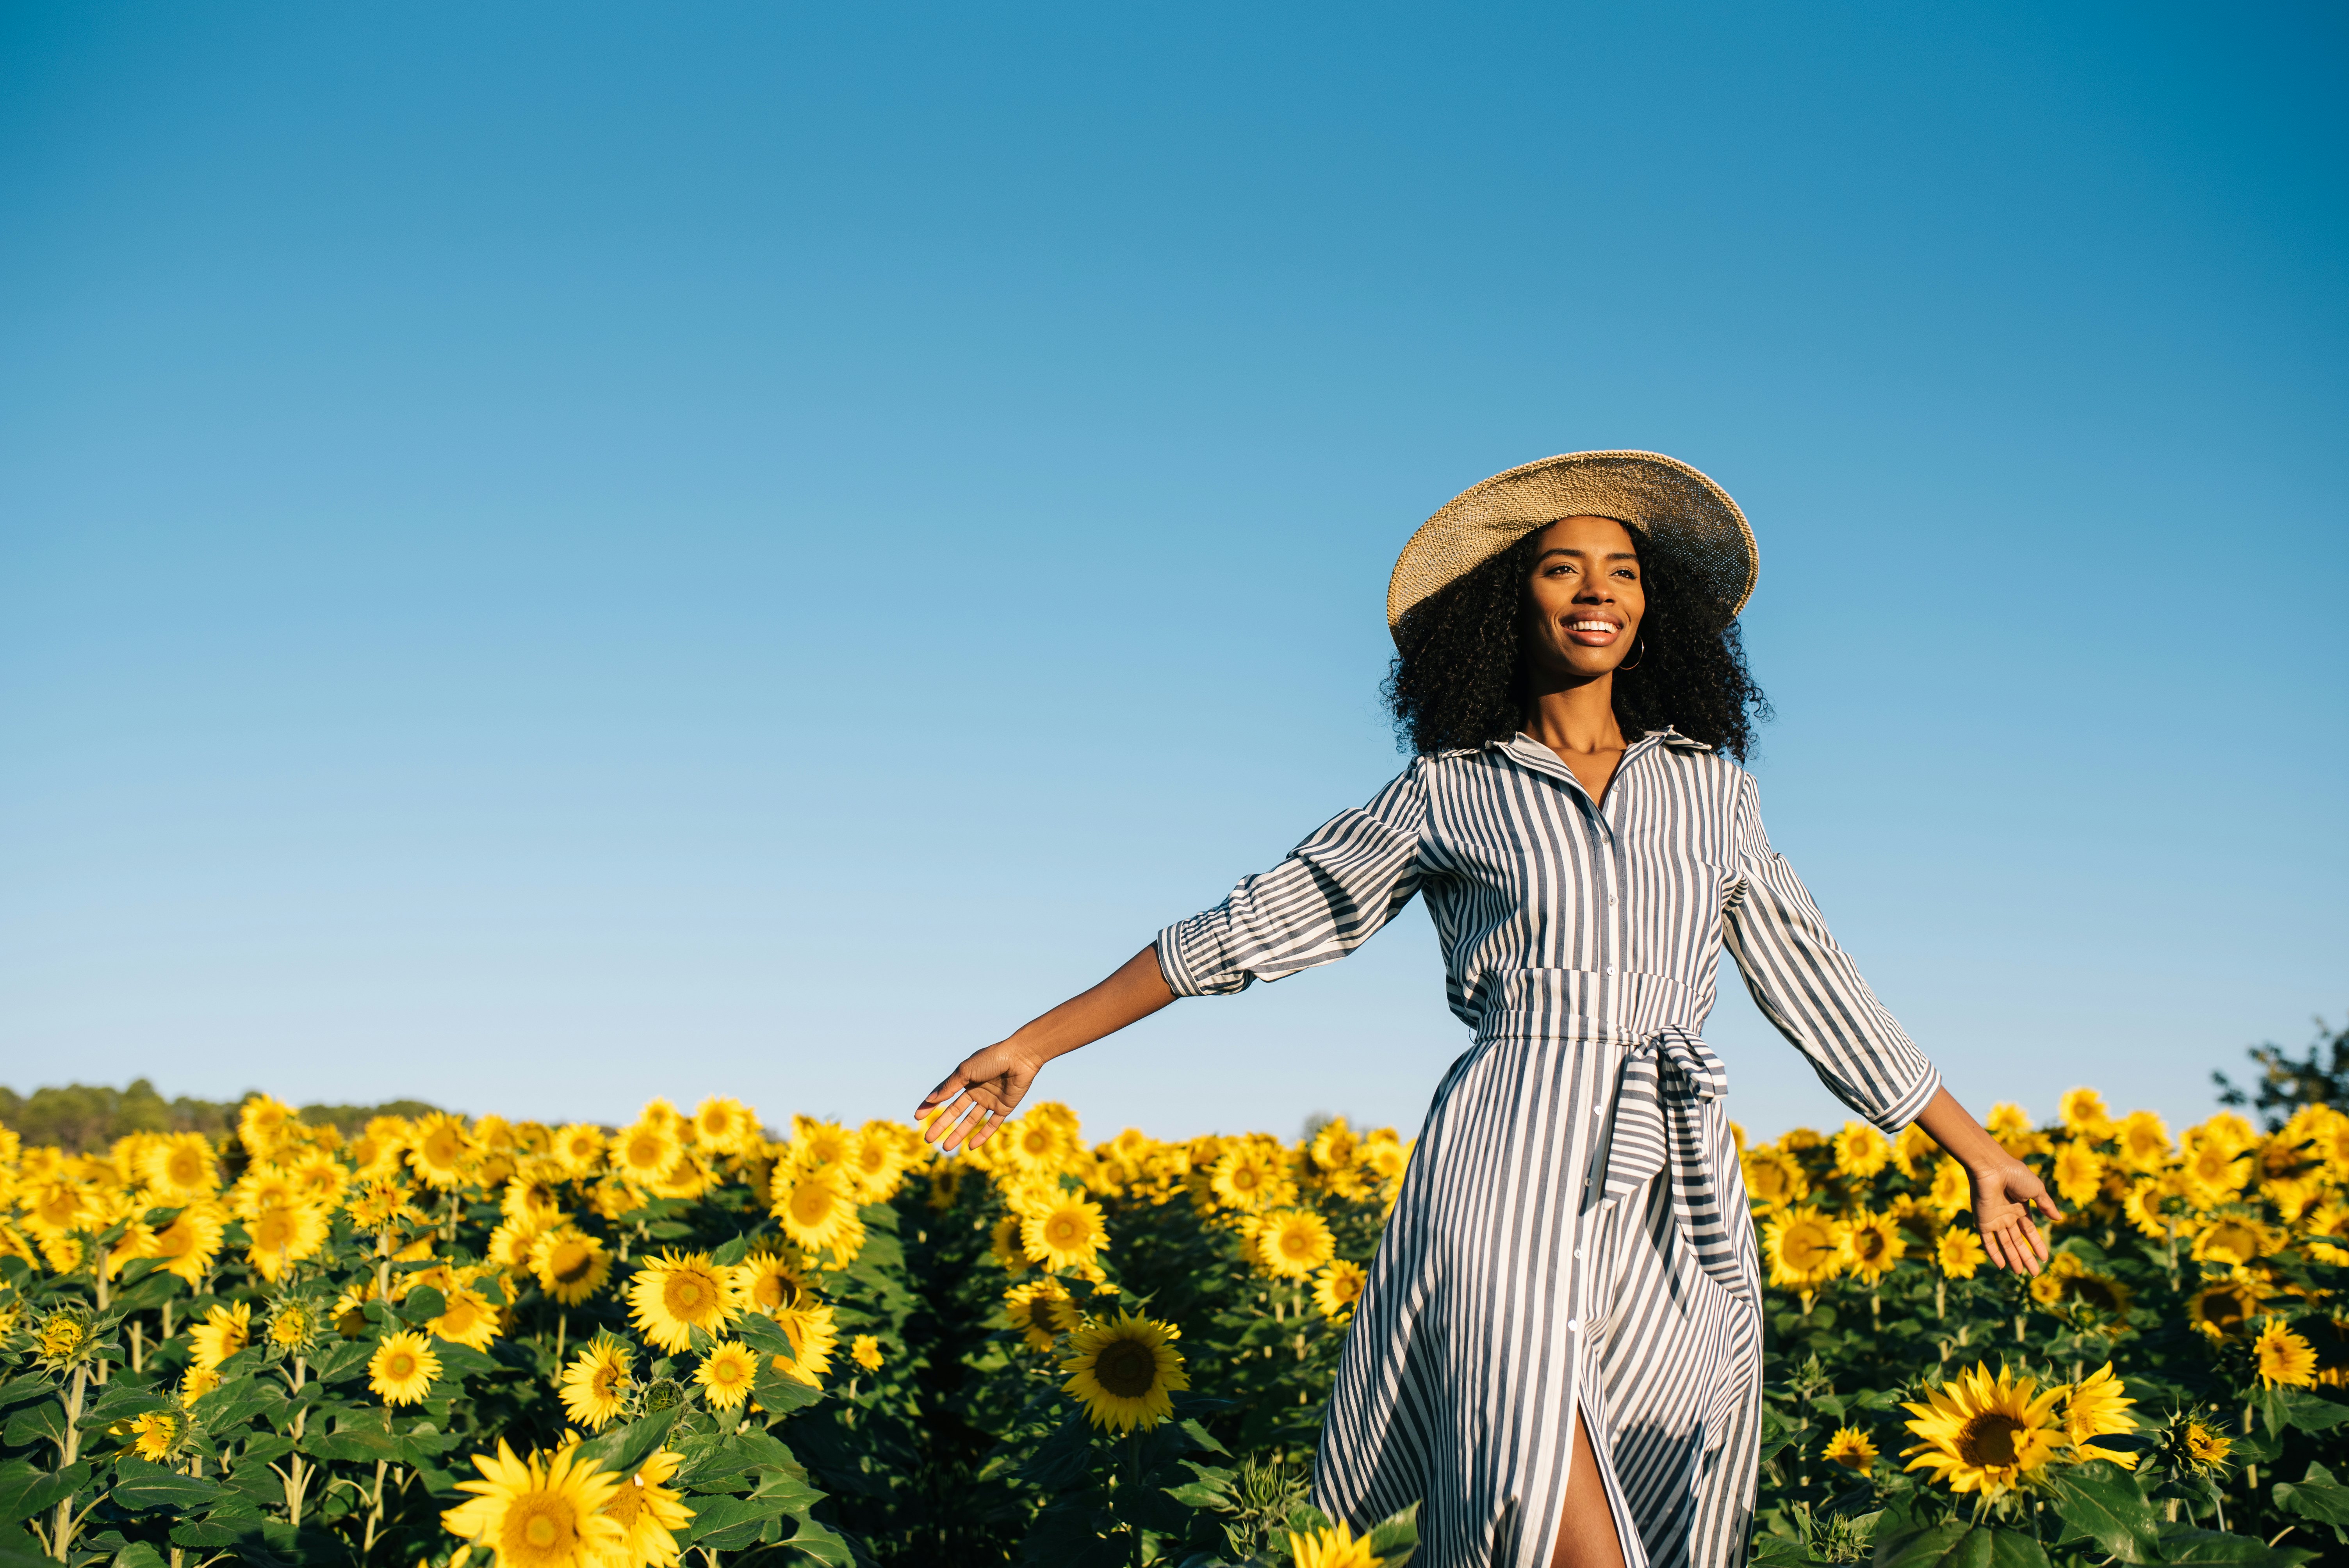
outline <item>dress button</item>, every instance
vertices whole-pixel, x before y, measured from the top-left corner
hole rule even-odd
[[[1616,966],[1612,965],[1608,965],[1605,969],[1605,973],[1611,975],[1617,972]]]
[[[1578,1259],[1581,1259],[1585,1256],[1584,1249],[1577,1248],[1573,1255]]]

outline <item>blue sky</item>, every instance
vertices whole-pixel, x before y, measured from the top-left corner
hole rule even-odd
[[[1378,704],[1385,573],[1413,526],[1465,484],[1551,451],[1641,446],[1696,462],[1744,502],[1763,549],[1748,647],[1779,713],[1755,761],[1769,827],[1884,998],[1975,1110],[2085,1083],[2179,1119],[2208,1112],[2208,1072],[2349,1007],[2344,669],[2344,26],[2337,8],[2114,5],[968,8],[16,6],[0,26],[0,1082],[154,1080],[168,1093],[426,1098],[479,1113],[623,1119],[647,1095],[741,1094],[766,1114],[902,1115],[957,1058],[1106,971],[1402,766]],[[1445,1011],[1433,933],[1415,909],[1350,961],[1227,1000],[1187,1002],[1046,1072],[1094,1132],[1294,1130],[1313,1110],[1413,1128],[1466,1033]],[[1730,981],[1709,1027],[1757,1132],[1844,1115]]]

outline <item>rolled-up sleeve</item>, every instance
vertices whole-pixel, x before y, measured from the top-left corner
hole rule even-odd
[[[1422,761],[1416,761],[1363,808],[1342,811],[1297,847],[1278,866],[1241,882],[1221,904],[1164,928],[1156,940],[1156,954],[1167,985],[1177,996],[1233,994],[1258,980],[1270,981],[1345,956],[1393,917],[1418,891],[1422,873],[1420,848],[1426,806]]]
[[[1785,858],[1772,850],[1760,820],[1757,789],[1750,775],[1743,779],[1736,810],[1737,874],[1724,906],[1725,940],[1758,1006],[1778,1030],[1806,1056],[1827,1088],[1854,1111],[1889,1135],[1913,1122],[1941,1085],[1939,1072],[1877,999],[1848,955],[1833,939],[1816,905]]]

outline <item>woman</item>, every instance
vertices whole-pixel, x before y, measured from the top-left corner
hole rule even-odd
[[[1700,1038],[1725,944],[1761,1008],[1846,1105],[1889,1135],[1916,1120],[1967,1169],[1985,1249],[1999,1266],[2036,1273],[2048,1250],[2029,1210],[2058,1217],[2044,1186],[1957,1103],[1832,940],[1802,883],[1766,841],[1744,758],[1758,706],[1733,623],[1757,575],[1754,535],[1733,500],[1697,469],[1656,453],[1573,453],[1508,470],[1464,491],[1415,532],[1395,567],[1387,610],[1399,651],[1389,694],[1415,759],[1364,808],[1344,811],[1216,908],[1176,923],[1105,981],[964,1061],[918,1108],[945,1150],[983,1141],[1019,1104],[1042,1064],[1186,995],[1226,994],[1345,955],[1421,892],[1442,937],[1452,1006],[1476,1035],[1440,1083],[1344,1346],[1314,1468],[1314,1502],[1360,1527],[1420,1498],[1425,1568],[1742,1564],[1751,1527],[1759,1434],[1762,1280],[1717,1058]]]

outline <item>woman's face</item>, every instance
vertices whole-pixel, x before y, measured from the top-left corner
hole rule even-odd
[[[1540,534],[1526,599],[1526,646],[1537,667],[1555,676],[1588,679],[1612,672],[1631,654],[1646,603],[1634,540],[1619,521],[1594,516],[1575,516],[1549,524]]]

